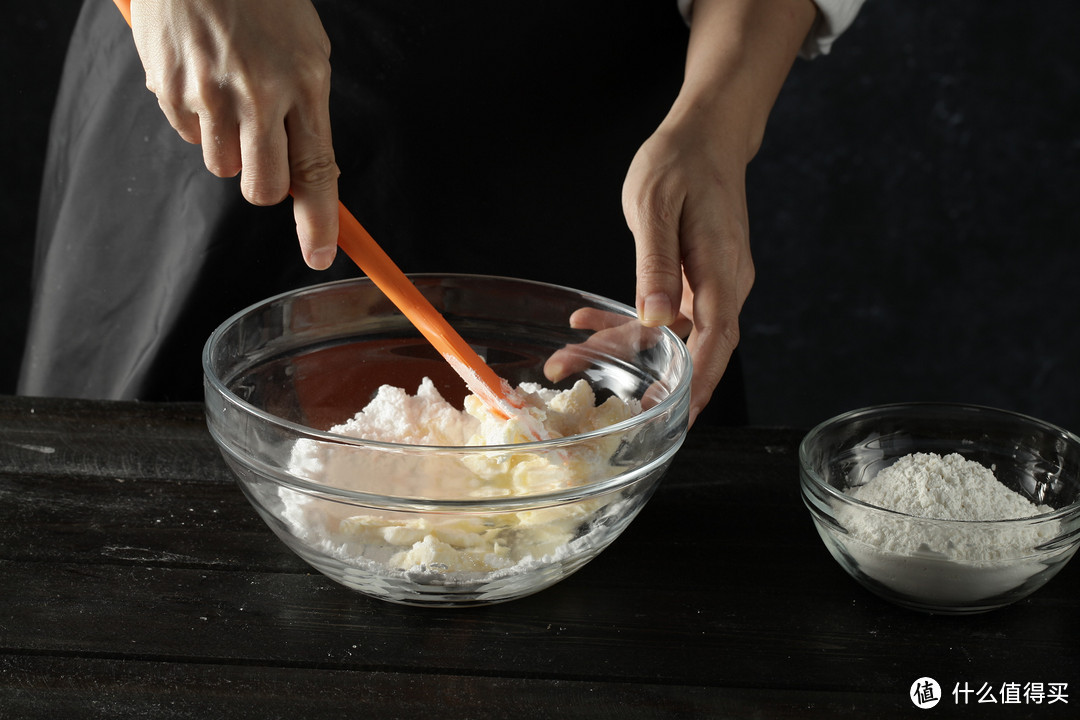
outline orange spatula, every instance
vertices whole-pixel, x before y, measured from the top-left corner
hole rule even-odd
[[[509,418],[524,406],[524,401],[510,386],[491,369],[409,280],[343,204],[339,203],[339,245],[349,256],[440,353],[464,381],[469,390],[476,395],[491,409],[505,418]]]
[[[464,381],[471,392],[476,395],[493,411],[508,419],[524,406],[524,400],[484,362],[403,273],[343,204],[339,203],[339,245],[346,253],[440,353]],[[130,27],[130,0],[113,0]]]

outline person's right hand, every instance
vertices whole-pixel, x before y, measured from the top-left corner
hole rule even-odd
[[[338,171],[332,146],[329,107],[330,79],[330,41],[310,0],[131,0],[131,18],[135,42],[146,73],[147,87],[155,94],[167,119],[185,141],[201,145],[206,168],[221,178],[240,174],[243,196],[256,206],[280,203],[291,191],[300,247],[308,265],[318,270],[328,267],[335,256],[338,231]]]

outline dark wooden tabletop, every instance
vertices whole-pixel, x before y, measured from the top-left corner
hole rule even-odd
[[[1028,599],[1006,609],[969,617],[930,616],[894,607],[856,585],[827,554],[799,497],[795,453],[799,430],[694,428],[657,493],[630,529],[596,560],[554,588],[511,603],[465,610],[412,608],[374,600],[337,585],[312,570],[279,542],[244,499],[205,429],[200,405],[121,403],[0,397],[0,718],[415,718],[429,712],[440,718],[907,717],[920,713],[909,698],[910,686],[923,675],[937,679],[944,696],[936,711],[975,717],[1075,717],[1080,701],[1080,570],[1075,563]],[[1013,703],[1006,689],[1031,683],[1057,687],[1057,697]],[[978,690],[993,691],[995,708],[979,702]]]

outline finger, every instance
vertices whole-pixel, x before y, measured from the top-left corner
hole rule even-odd
[[[543,372],[546,378],[553,383],[557,383],[574,374],[583,371],[589,367],[591,363],[576,345],[567,345],[554,352],[544,363]]]
[[[630,358],[637,352],[638,340],[627,333],[628,329],[632,331],[642,329],[637,322],[628,325],[610,327],[593,334],[583,343],[566,345],[553,353],[546,361],[544,367],[544,375],[553,382],[557,382],[575,373],[583,371],[595,365],[598,357]]]
[[[682,280],[679,235],[679,225],[682,208],[682,196],[668,192],[658,187],[652,187],[636,195],[628,175],[628,187],[624,189],[624,213],[635,240],[636,286],[636,307],[642,323],[648,326],[663,326],[675,321],[681,296]]]
[[[259,112],[252,108],[240,119],[239,136],[242,169],[241,174],[241,189],[246,200],[255,205],[264,206],[277,204],[285,198],[289,190],[290,183],[288,153],[288,139],[282,115],[272,110]]]
[[[691,390],[689,416],[691,425],[707,404],[726,370],[731,357],[739,341],[738,309],[740,304],[733,288],[726,289],[707,287],[696,290],[694,301],[695,324],[687,343],[694,369]]]
[[[330,134],[328,115],[313,125],[300,121],[293,121],[289,123],[291,189],[294,199],[294,213],[301,250],[307,264],[314,269],[325,269],[333,262],[337,248],[339,208],[338,184],[339,170],[335,160]]]
[[[235,119],[232,115],[208,111],[199,116],[202,151],[205,166],[215,176],[224,178],[236,176],[242,170],[242,163],[239,128]]]
[[[593,307],[583,307],[574,311],[569,318],[570,328],[595,331],[623,325],[628,321],[628,315],[616,313]]]
[[[603,332],[621,327],[631,320],[629,316],[591,307],[583,307],[574,311],[569,318],[570,328],[577,330],[588,330],[594,333],[584,343],[567,345],[554,352],[546,361],[544,367],[544,374],[551,382],[558,382],[573,374],[587,369],[592,363],[589,356],[581,349],[603,341]]]
[[[616,325],[611,325],[594,333],[582,343],[566,345],[553,353],[544,364],[545,377],[556,383],[573,373],[583,371],[597,364],[598,359],[628,360],[643,350],[655,346],[661,335],[661,329],[646,327],[636,320],[625,316],[617,316],[622,317],[623,323]]]
[[[602,310],[598,308],[585,307],[574,311],[569,318],[570,327],[574,329],[600,331],[608,328],[621,326],[627,322],[627,316]],[[692,311],[692,307],[686,307],[668,327],[680,338],[685,338],[693,330],[693,323],[689,315]],[[684,305],[688,301],[684,300]]]
[[[685,304],[681,311],[690,313],[694,326],[687,342],[694,368],[690,398],[690,420],[691,424],[708,403],[728,366],[731,356],[739,342],[739,314],[754,281],[754,269],[749,246],[749,231],[746,218],[745,200],[739,196],[726,200],[709,196],[694,203],[697,213],[688,214],[683,218],[684,269],[687,291],[682,298]]]
[[[308,265],[314,269],[324,269],[330,266],[336,254],[339,225],[338,179],[340,172],[335,160],[329,109],[330,85],[329,43],[323,35],[323,55],[310,57],[300,70],[304,79],[303,94],[285,121],[289,136],[289,154],[291,191],[294,198],[294,214],[301,251]]]

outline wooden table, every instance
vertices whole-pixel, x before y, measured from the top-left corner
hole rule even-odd
[[[661,487],[631,528],[596,560],[560,585],[521,601],[465,610],[411,608],[369,599],[317,575],[277,540],[244,499],[206,432],[200,405],[119,403],[0,397],[0,718],[415,718],[484,718],[909,717],[920,712],[908,697],[913,681],[930,675],[943,687],[940,709],[973,717],[1075,718],[1080,701],[1080,566],[1073,564],[1031,598],[1006,609],[971,617],[930,616],[895,607],[860,588],[827,555],[798,496],[795,450],[802,433],[792,429],[694,429]],[[1001,690],[1029,683],[1063,683],[1068,702],[1002,704]],[[975,691],[957,704],[953,688],[984,689],[999,698],[993,709],[978,703]]]

